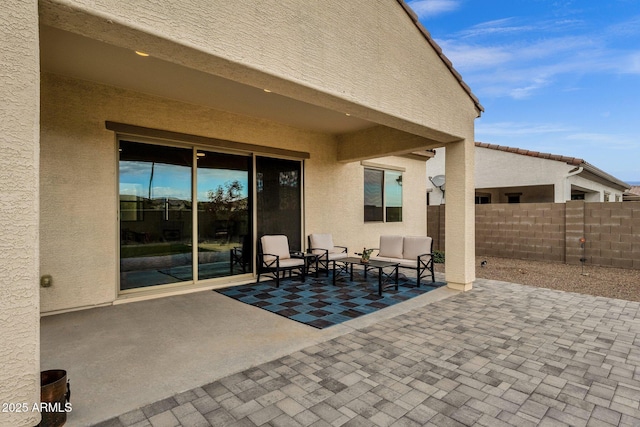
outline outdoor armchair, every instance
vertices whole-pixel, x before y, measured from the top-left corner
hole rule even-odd
[[[336,260],[342,259],[348,257],[348,252],[347,247],[334,245],[333,241],[332,234],[323,234],[316,233],[308,235],[309,245],[309,251],[313,254],[318,255],[318,266],[326,270],[328,276],[330,262]]]
[[[259,282],[261,274],[268,275],[274,279],[276,283],[276,287],[279,287],[281,274],[284,276],[288,270],[290,277],[292,271],[299,270],[299,274],[303,280],[305,280],[306,270],[306,262],[304,257],[298,258],[293,257],[296,253],[290,251],[287,235],[265,235],[260,238],[258,245],[257,282]]]

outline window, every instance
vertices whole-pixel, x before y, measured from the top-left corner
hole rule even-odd
[[[506,195],[508,203],[512,204],[516,204],[521,203],[521,199],[522,193],[508,193],[504,194]]]
[[[483,194],[477,194],[475,197],[475,204],[490,204],[491,202],[491,195]]]
[[[402,222],[402,172],[393,170],[388,170],[364,168],[364,222]]]

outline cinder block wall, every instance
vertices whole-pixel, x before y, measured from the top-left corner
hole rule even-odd
[[[640,269],[640,202],[626,202],[617,204],[603,203],[584,203],[584,221],[586,254],[587,262],[592,264],[616,267]]]
[[[433,238],[433,249],[436,250],[445,251],[445,205],[436,205],[427,207],[427,223],[428,235]]]
[[[492,204],[476,206],[476,254],[483,255],[563,262],[565,254],[565,204],[535,203],[533,204]]]
[[[500,204],[476,205],[476,255],[563,262],[570,264],[579,264],[584,255],[587,264],[627,268],[640,269],[640,202],[610,203],[586,203],[582,201],[573,201],[565,203]],[[434,248],[444,250],[444,205],[428,207],[428,234],[434,238]],[[583,236],[586,240],[583,250],[580,240]]]

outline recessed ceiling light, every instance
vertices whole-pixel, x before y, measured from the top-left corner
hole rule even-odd
[[[351,116],[351,114],[349,113],[345,113],[346,116]]]
[[[143,57],[147,57],[150,55],[147,53],[139,51],[135,51],[136,54]]]
[[[264,90],[263,88],[264,92],[269,93],[273,92],[272,91],[268,89],[265,88]]]

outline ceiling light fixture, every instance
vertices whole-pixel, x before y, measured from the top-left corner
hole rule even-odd
[[[268,89],[265,88],[264,90],[263,88],[264,92],[269,93],[273,92],[272,91]]]
[[[135,51],[136,54],[143,57],[148,57],[149,55],[150,54],[140,51]]]

